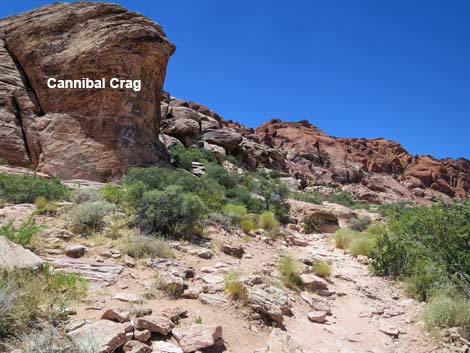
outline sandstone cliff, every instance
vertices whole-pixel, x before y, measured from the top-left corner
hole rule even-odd
[[[35,10],[0,20],[0,155],[12,164],[32,167],[40,171],[66,178],[81,178],[95,180],[106,180],[114,176],[119,176],[129,166],[144,166],[168,161],[167,153],[158,139],[161,115],[160,103],[167,62],[176,47],[168,41],[160,26],[142,15],[128,11],[117,5],[102,3],[81,3],[68,4],[59,3],[42,7]],[[140,93],[122,89],[82,90],[70,89],[52,90],[47,87],[47,79],[51,77],[62,79],[103,78],[142,79],[142,87]]]

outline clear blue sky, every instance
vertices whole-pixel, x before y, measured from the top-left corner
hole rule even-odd
[[[431,154],[437,157],[470,157],[470,0],[396,0],[390,1],[368,0],[299,0],[279,1],[257,0],[172,0],[140,1],[122,0],[117,2],[132,10],[142,13],[160,23],[178,49],[170,61],[165,87],[172,95],[205,104],[226,118],[236,120],[253,127],[273,117],[289,121],[307,119],[331,135],[346,137],[384,137],[399,141],[413,154]],[[2,1],[0,13],[3,17],[53,1]]]

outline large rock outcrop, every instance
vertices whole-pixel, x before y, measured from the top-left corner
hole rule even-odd
[[[160,104],[167,63],[175,48],[168,40],[160,26],[146,17],[113,4],[80,2],[76,3],[56,3],[1,20],[0,25],[0,155],[14,165],[33,167],[40,171],[66,178],[80,178],[94,180],[104,180],[120,175],[130,166],[145,166],[169,161],[165,149],[158,139],[161,120]],[[106,79],[108,86],[103,89],[51,89],[47,87],[47,78],[60,79]],[[141,80],[141,91],[109,88],[110,78],[130,80]]]

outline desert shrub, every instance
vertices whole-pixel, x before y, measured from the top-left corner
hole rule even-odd
[[[13,335],[17,336],[27,332],[36,326],[42,320],[46,320],[52,323],[56,323],[63,320],[67,317],[65,310],[70,300],[77,298],[85,293],[87,286],[87,281],[78,275],[59,272],[51,272],[48,266],[45,266],[43,273],[24,270],[4,271],[0,273],[0,318],[0,337],[5,338]]]
[[[35,214],[39,214],[43,215],[44,214],[51,215],[51,216],[56,214],[58,209],[57,205],[51,202],[46,198],[42,196],[41,196],[36,199],[34,203],[36,208]]]
[[[323,203],[323,199],[322,195],[316,192],[300,192],[294,194],[294,198],[297,200],[306,202],[319,205]]]
[[[119,247],[122,253],[126,254],[134,258],[139,259],[148,257],[149,258],[173,258],[174,254],[171,248],[166,240],[160,237],[153,237],[137,234],[136,235],[125,238],[121,240]]]
[[[317,232],[321,232],[321,228],[324,223],[325,223],[324,218],[320,215],[313,214],[308,216],[306,214],[303,218],[302,224],[301,225],[304,232],[304,233],[309,234]]]
[[[223,167],[213,163],[206,166],[206,172],[203,178],[210,178],[216,181],[227,189],[231,189],[235,188],[238,184],[240,178],[238,174],[232,173],[228,171]]]
[[[94,339],[91,335],[86,342],[76,342],[55,327],[47,327],[47,328],[40,330],[39,329],[24,335],[20,338],[18,343],[22,352],[27,353],[97,353],[100,351]]]
[[[269,211],[264,211],[259,217],[259,226],[264,229],[267,230],[273,229],[279,227],[279,223],[275,217],[274,213],[273,213]]]
[[[441,293],[432,297],[426,306],[424,311],[423,318],[428,328],[433,329],[437,328],[442,329],[456,327],[460,327],[464,338],[470,339],[470,299],[460,296],[454,296],[449,294]]]
[[[407,201],[398,201],[400,202],[393,203],[383,204],[378,207],[378,211],[382,216],[396,218],[400,216],[406,208],[407,208],[412,206],[411,202]]]
[[[124,197],[125,191],[120,187],[116,186],[112,184],[106,184],[105,186],[100,189],[100,191],[104,200],[108,202],[120,205],[124,201]]]
[[[280,237],[284,238],[288,235],[287,234],[281,227],[277,226],[267,230],[266,229],[263,235],[269,238],[273,239],[282,238]]]
[[[293,258],[293,257],[289,255],[285,255],[280,258],[278,269],[282,276],[284,284],[288,287],[292,289],[300,289],[304,286],[300,276],[299,265]]]
[[[366,202],[356,201],[350,193],[345,191],[341,191],[330,195],[328,196],[328,200],[329,202],[339,204],[347,207],[359,209],[369,209],[370,205]]]
[[[104,225],[103,218],[110,213],[115,210],[115,207],[111,204],[105,201],[98,201],[96,202],[87,202],[77,205],[70,210],[67,216],[68,220],[77,231],[100,231]]]
[[[372,255],[378,241],[373,237],[369,236],[365,234],[360,234],[353,238],[348,248],[350,252],[353,256],[358,256],[360,255],[369,257]]]
[[[208,150],[204,149],[192,148],[186,148],[181,145],[177,144],[170,147],[169,151],[171,156],[174,161],[175,166],[183,169],[190,170],[192,162],[203,162],[201,163],[217,162],[212,152]]]
[[[358,233],[358,232],[350,230],[351,229],[339,229],[334,233],[332,237],[335,243],[335,246],[340,249],[348,249],[353,239]]]
[[[230,230],[237,225],[233,223],[233,219],[229,216],[225,214],[216,212],[213,213],[209,214],[206,220],[206,224],[211,225],[218,225],[222,226],[225,230]]]
[[[240,281],[240,274],[236,271],[232,271],[225,276],[224,283],[225,290],[233,299],[241,301],[245,303],[247,300],[247,289],[245,285]]]
[[[58,179],[53,179],[37,178],[29,176],[17,176],[4,173],[0,173],[0,198],[4,199],[9,202],[18,203],[33,203],[38,197],[42,196],[52,201],[67,199],[69,195],[69,191],[66,187],[62,185]]]
[[[239,163],[237,159],[232,155],[225,155],[224,157],[224,161],[225,160],[237,166]]]
[[[204,204],[198,196],[192,193],[184,194],[181,188],[176,186],[169,186],[164,191],[154,190],[145,193],[137,215],[137,224],[140,229],[147,234],[158,233],[174,237],[194,234],[199,232],[198,228],[202,223],[206,210]]]
[[[35,223],[34,217],[30,217],[29,219],[24,222],[18,227],[15,226],[13,220],[11,220],[6,224],[0,227],[0,235],[7,237],[10,240],[14,242],[23,246],[28,246],[31,244],[32,238],[40,232],[43,228],[43,227]]]
[[[7,165],[8,163],[8,162],[5,158],[1,157],[0,158],[0,165]]]
[[[314,273],[318,276],[325,278],[329,278],[330,277],[332,272],[331,267],[331,266],[328,262],[320,260],[319,260],[317,261],[316,261],[313,267]]]
[[[373,267],[378,274],[399,276],[409,283],[410,291],[418,298],[425,299],[443,285],[447,286],[451,283],[458,289],[462,284],[458,276],[470,276],[470,204],[468,200],[449,203],[441,203],[430,206],[400,207],[393,212],[389,212],[388,221],[388,232],[378,239],[377,247],[373,255]]]
[[[247,208],[241,205],[227,204],[223,209],[223,213],[232,219],[233,223],[235,224],[239,224],[243,218],[247,216]]]
[[[100,191],[95,189],[89,188],[84,188],[80,187],[72,191],[70,198],[72,202],[76,203],[77,204],[82,204],[88,202],[95,202],[102,201],[103,197]]]
[[[361,232],[365,230],[372,222],[372,220],[370,217],[366,216],[367,217],[361,217],[357,219],[353,219],[350,221],[350,225],[349,228],[353,230]]]
[[[241,228],[243,232],[248,233],[254,230],[255,226],[253,220],[249,218],[244,218],[240,223]]]

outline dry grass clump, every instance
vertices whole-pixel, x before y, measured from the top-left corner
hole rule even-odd
[[[167,240],[160,237],[148,236],[137,233],[137,234],[120,238],[118,246],[123,253],[137,259],[148,258],[174,258],[174,254]]]
[[[325,278],[329,278],[331,276],[332,272],[331,266],[328,262],[320,260],[318,261],[316,261],[313,267],[314,271],[314,273],[318,276]]]
[[[283,278],[284,285],[289,288],[294,289],[300,289],[304,286],[300,276],[299,263],[290,255],[286,255],[281,257],[279,263],[278,268]]]
[[[225,287],[225,291],[234,299],[246,303],[248,294],[247,293],[247,289],[245,285],[240,281],[240,275],[238,271],[232,271],[226,275],[224,282]]]

